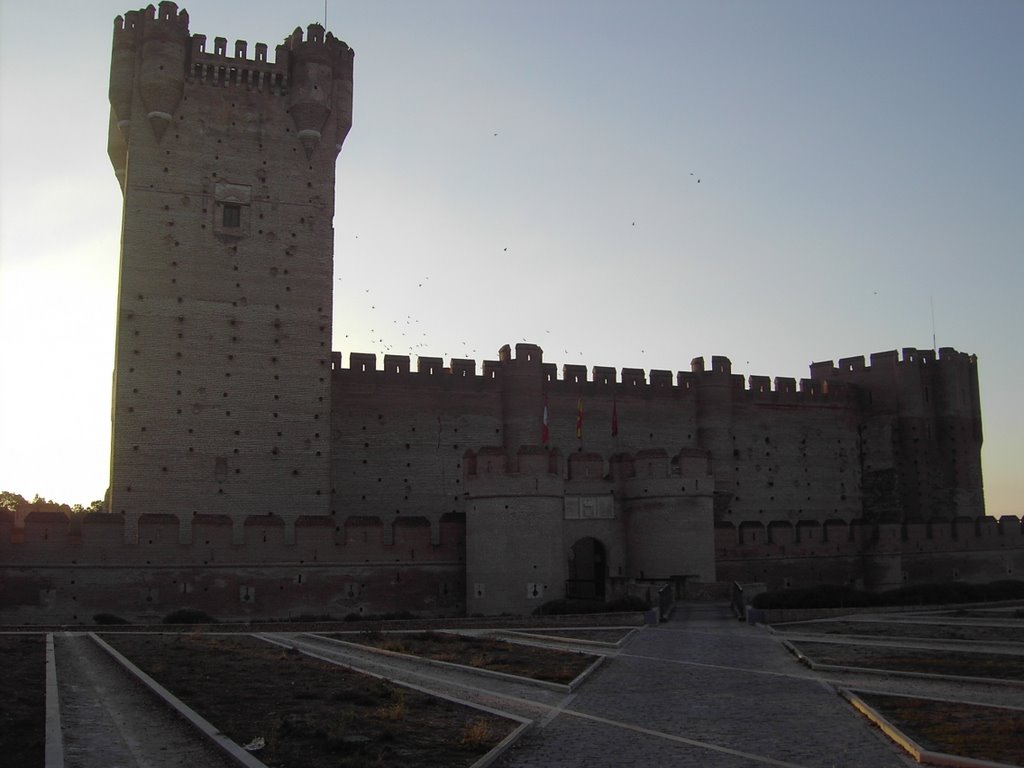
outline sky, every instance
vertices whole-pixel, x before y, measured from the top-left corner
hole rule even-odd
[[[801,378],[816,361],[910,347],[949,346],[978,355],[984,428],[983,469],[989,515],[1024,514],[1024,358],[1020,344],[1024,271],[1024,5],[1020,0],[871,0],[856,3],[555,0],[328,0],[326,27],[356,50],[354,124],[336,166],[334,350],[383,353],[495,359],[500,346],[529,340],[542,346],[546,362],[687,371],[694,356],[727,355],[736,373]],[[134,6],[103,0],[39,3],[3,1],[0,14],[0,489],[83,505],[103,496],[108,482],[110,415],[121,196],[106,154],[109,59],[113,18]],[[198,0],[188,4],[191,32],[277,45],[296,27],[326,20],[324,0]]]

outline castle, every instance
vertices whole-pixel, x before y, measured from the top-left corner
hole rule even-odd
[[[726,357],[695,358],[685,372],[549,364],[538,345],[503,346],[494,361],[387,356],[331,352],[335,162],[352,122],[353,51],[317,24],[294,31],[269,59],[267,46],[215,39],[189,33],[187,13],[170,1],[115,20],[110,82],[109,154],[124,200],[113,398],[110,507],[72,527],[62,515],[32,514],[21,529],[0,510],[0,621],[89,621],[96,611],[148,619],[188,605],[225,618],[408,611],[438,614],[522,614],[558,597],[611,599],[653,582],[672,582],[679,593],[732,581],[760,581],[777,588],[835,581],[875,590],[928,580],[1008,578],[1024,569],[1024,537],[1019,519],[985,517],[980,453],[982,442],[977,360],[959,351],[909,349],[813,364],[805,380],[737,375]]]

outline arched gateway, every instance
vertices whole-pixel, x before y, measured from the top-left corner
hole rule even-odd
[[[607,559],[605,549],[601,542],[592,537],[584,537],[573,544],[569,558],[569,578],[566,584],[566,597],[574,599],[590,599],[603,600],[605,596],[607,573]]]

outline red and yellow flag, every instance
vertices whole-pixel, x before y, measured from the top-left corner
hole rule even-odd
[[[576,434],[577,439],[582,439],[583,423],[583,409],[582,398],[580,397],[577,402]]]

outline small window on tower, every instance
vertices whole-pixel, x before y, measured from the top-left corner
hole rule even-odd
[[[241,224],[241,206],[237,204],[229,204],[227,203],[223,205],[223,218],[222,223],[225,228],[238,228]]]

